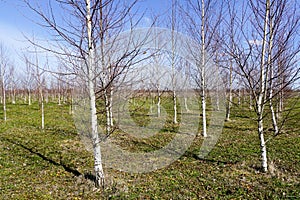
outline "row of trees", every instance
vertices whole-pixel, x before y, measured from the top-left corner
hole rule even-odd
[[[194,70],[189,70],[189,64],[181,61],[176,57],[175,52],[170,52],[170,64],[174,107],[174,123],[178,123],[176,101],[176,68],[185,68],[186,77],[196,84],[200,92],[202,113],[202,137],[207,137],[206,106],[210,81],[209,63],[214,63],[217,67],[217,74],[222,75],[226,89],[228,99],[226,107],[226,120],[230,120],[230,111],[233,101],[233,91],[237,91],[239,99],[242,91],[247,91],[250,108],[256,113],[257,132],[260,143],[262,166],[263,171],[267,171],[267,142],[265,138],[266,116],[270,115],[274,132],[272,138],[279,134],[286,117],[283,113],[284,109],[284,100],[288,90],[295,90],[300,73],[297,58],[299,51],[299,15],[296,11],[298,5],[296,1],[282,0],[275,1],[269,0],[252,0],[243,2],[232,0],[190,0],[184,1],[170,0],[171,12],[167,12],[168,17],[158,15],[153,18],[153,25],[171,24],[170,30],[183,32],[199,44],[199,54],[192,55],[198,65]],[[38,2],[24,0],[25,5],[38,16],[53,35],[51,46],[43,46],[31,39],[34,46],[56,55],[61,64],[60,69],[53,73],[57,78],[58,94],[62,92],[63,74],[73,78],[71,89],[86,88],[85,92],[89,98],[90,118],[89,134],[92,139],[95,163],[96,185],[101,187],[104,183],[104,175],[101,158],[100,139],[98,131],[97,108],[97,101],[102,100],[105,106],[106,124],[106,134],[110,135],[114,128],[112,112],[114,91],[128,83],[131,71],[140,63],[151,62],[159,66],[159,53],[146,48],[147,38],[138,38],[120,39],[123,31],[130,30],[127,35],[135,36],[131,31],[138,27],[143,15],[138,15],[135,6],[139,1],[106,0],[64,1],[54,0],[46,6],[40,6]],[[28,70],[35,68],[35,75],[42,106],[43,100],[43,80],[42,67],[36,58],[34,62],[24,58]],[[157,113],[160,114],[160,98],[164,89],[158,81],[164,77],[164,72],[152,74],[153,80],[151,90],[157,92]],[[7,69],[6,56],[1,54],[1,63],[2,99],[5,101],[4,69]],[[173,48],[177,42],[172,34],[170,42]],[[65,16],[60,16],[55,10],[62,10]],[[32,79],[27,77],[27,87]],[[27,91],[30,95],[31,86]],[[3,103],[5,112],[5,102]],[[166,23],[157,23],[162,21]]]

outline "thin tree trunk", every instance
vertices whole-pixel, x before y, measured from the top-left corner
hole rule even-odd
[[[39,71],[39,64],[37,55],[37,51],[35,52],[36,54],[36,71],[38,86],[38,94],[39,104],[41,112],[41,129],[44,130],[44,123],[45,125],[44,120],[45,120],[44,113],[44,98],[42,84],[41,73]]]
[[[274,32],[273,31],[273,21],[270,13],[269,22],[269,45],[268,60],[268,64],[270,72],[269,83],[269,104],[271,112],[272,118],[272,123],[274,131],[274,134],[277,135],[279,131],[277,123],[276,114],[274,110],[273,103],[273,70],[272,59],[273,41]],[[271,14],[271,11],[270,12]]]
[[[31,92],[29,88],[28,91],[28,105],[30,106],[32,104],[31,99]]]
[[[258,128],[260,143],[261,159],[261,163],[262,169],[265,173],[266,172],[268,171],[267,158],[267,150],[265,141],[264,137],[263,124],[263,118],[261,114],[259,117],[258,124]]]
[[[88,84],[89,90],[90,104],[91,132],[93,142],[94,158],[95,181],[96,188],[97,187],[104,187],[104,173],[102,165],[102,161],[100,145],[100,139],[98,133],[98,125],[96,107],[96,101],[94,84],[95,72],[95,56],[94,47],[92,39],[92,21],[90,9],[91,9],[91,5],[90,0],[86,0],[86,12],[87,10],[86,19],[87,24],[88,42],[88,47],[89,51],[88,58]],[[102,7],[102,1],[100,0],[100,4]],[[100,8],[100,12],[102,12],[102,8]],[[100,22],[102,19],[101,17]]]
[[[238,105],[241,105],[241,95],[240,88],[238,88]]]
[[[2,71],[0,67],[0,71],[1,75],[0,73],[1,79],[2,91],[2,95],[3,111],[3,118],[5,122],[7,120],[6,109],[6,95],[5,86],[4,75],[1,73],[5,73],[3,72],[4,70],[3,68]]]
[[[202,93],[201,93],[202,111],[202,117],[203,133],[203,137],[207,137],[206,118],[206,106],[205,81],[205,41],[205,5],[204,0],[202,0],[201,5],[202,3],[201,29],[201,69],[201,87]]]
[[[265,67],[266,62],[265,61],[266,49],[266,45],[268,30],[268,20],[270,8],[270,0],[266,0],[266,9],[264,25],[264,31],[262,47],[261,59],[260,68],[260,89],[258,97],[257,105],[258,123],[258,133],[260,141],[261,158],[263,171],[266,172],[268,171],[267,164],[267,153],[266,146],[264,138],[263,124],[263,120],[264,102],[266,98],[266,92],[268,65],[266,71],[265,69],[266,65]]]
[[[185,110],[188,112],[190,112],[189,107],[188,109],[187,98],[188,97],[184,96],[184,102]]]
[[[114,124],[113,121],[113,113],[112,109],[113,103],[113,87],[111,87],[110,94],[109,108],[110,118],[110,127],[112,128]]]
[[[45,125],[45,121],[44,108],[44,104],[43,93],[41,93],[41,115],[42,119],[41,126],[42,124],[42,129],[44,129]]]
[[[216,88],[216,93],[215,91],[216,97],[216,108],[218,112],[220,110],[220,106],[219,103],[220,105],[219,94],[219,84],[217,81],[216,85],[217,83]],[[218,54],[216,51],[216,60],[217,72],[216,77],[217,75],[217,80],[219,80],[219,65],[218,60],[219,62],[218,58]]]
[[[252,97],[251,91],[250,90],[249,97],[249,109],[252,110],[253,108],[252,104],[253,106],[253,104],[252,100],[253,102]]]
[[[173,99],[174,113],[174,121],[173,121],[176,125],[178,123],[177,116],[177,101],[176,92],[174,89],[173,94]]]
[[[161,94],[158,90],[158,95],[157,108],[157,117],[160,117],[161,115]]]
[[[283,110],[283,96],[284,96],[283,92],[284,94],[283,89],[283,82],[281,79],[281,90],[279,94],[279,109],[278,112],[280,117],[280,114]]]
[[[113,93],[113,89],[111,86],[110,91],[105,90],[105,95],[104,93],[105,101],[106,117],[106,133],[108,136],[111,132],[113,125],[113,114],[112,109]]]
[[[229,121],[230,119],[230,114],[232,102],[232,80],[233,82],[232,72],[233,70],[232,61],[230,61],[230,67],[229,82],[229,98],[226,111],[226,121]]]
[[[16,93],[14,87],[13,89],[13,85],[11,88],[11,100],[12,104],[16,104]]]
[[[61,94],[60,81],[58,81],[58,105],[61,105]]]
[[[279,95],[277,97],[276,112],[276,117],[278,120],[279,116],[279,108],[280,104],[279,106],[280,102],[279,104],[280,98],[280,92]]]
[[[111,130],[110,127],[110,117],[109,102],[108,92],[105,88],[104,92],[105,94],[104,93],[105,102],[106,118],[106,134],[109,135]]]
[[[175,18],[176,0],[175,1],[173,0],[172,5],[172,39],[172,64],[171,62],[172,68],[172,78],[173,96],[173,105],[174,115],[173,120],[174,124],[176,124],[178,123],[177,116],[177,101],[176,91],[175,83],[176,85],[175,74],[175,43],[174,39],[175,23]]]

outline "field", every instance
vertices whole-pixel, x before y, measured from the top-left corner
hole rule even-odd
[[[255,121],[250,119],[251,115],[246,108],[235,106],[232,111],[232,120],[225,123],[223,131],[216,146],[205,159],[200,159],[196,156],[203,139],[198,136],[186,153],[178,160],[165,168],[153,172],[140,174],[120,172],[105,166],[106,186],[104,190],[94,188],[93,181],[93,155],[86,150],[79,137],[70,114],[68,105],[59,106],[54,103],[45,104],[45,130],[41,130],[38,105],[34,104],[30,106],[20,103],[15,105],[8,104],[8,118],[7,123],[0,119],[0,199],[300,199],[300,128],[299,123],[300,119],[299,110],[293,111],[291,120],[287,121],[284,134],[275,138],[268,143],[269,173],[261,173],[260,168],[259,141],[257,137]],[[123,142],[123,146],[133,146],[127,144],[132,143],[142,150],[149,151],[155,148],[152,143],[142,140],[134,142],[127,138]],[[162,141],[171,134],[170,129],[166,129],[160,133],[156,146],[163,145]]]

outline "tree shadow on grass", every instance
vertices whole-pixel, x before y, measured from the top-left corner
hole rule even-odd
[[[63,167],[65,171],[70,173],[77,177],[81,176],[83,175],[85,179],[95,182],[95,176],[89,173],[87,174],[83,174],[81,173],[77,170],[70,167],[63,163],[55,161],[50,158],[47,157],[39,152],[36,151],[32,148],[26,146],[20,143],[7,138],[3,138],[2,136],[1,140],[4,140],[10,143],[18,146],[30,152],[30,153],[35,155],[41,158],[45,161],[50,162],[48,163],[52,164],[56,166],[60,166]]]
[[[233,165],[239,163],[239,161],[229,161],[223,160],[211,159],[199,157],[199,155],[195,153],[190,151],[186,151],[184,155],[183,156],[195,159],[196,160],[205,162],[209,163],[224,164],[229,165]]]

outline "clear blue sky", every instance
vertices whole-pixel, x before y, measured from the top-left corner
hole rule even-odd
[[[24,7],[21,0],[0,0],[0,42],[9,49],[11,55],[19,54],[22,50],[28,47],[29,45],[23,35],[24,34],[30,37],[30,36],[34,35],[40,37],[45,37],[46,33],[42,28],[31,21],[35,16],[29,9]],[[149,24],[150,20],[153,15],[152,13],[163,13],[169,9],[171,0],[141,0],[136,7],[140,13],[147,11],[146,12],[142,21],[145,25]],[[20,64],[18,56],[13,56],[11,59]],[[40,3],[44,1],[46,6],[47,1],[39,0],[34,0]]]

